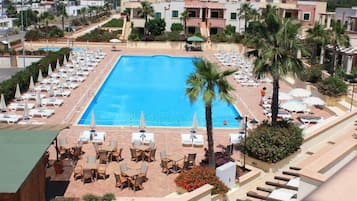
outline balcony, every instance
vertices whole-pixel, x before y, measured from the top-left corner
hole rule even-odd
[[[187,26],[195,27],[199,27],[202,20],[200,19],[202,18],[189,18],[187,21]]]
[[[208,27],[213,27],[222,28],[224,29],[226,25],[226,20],[222,18],[209,18],[211,19],[207,19]]]

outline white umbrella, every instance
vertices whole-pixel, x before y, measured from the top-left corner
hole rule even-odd
[[[305,89],[301,88],[297,88],[293,89],[288,93],[292,96],[298,98],[302,98],[311,96],[311,92]]]
[[[303,99],[303,103],[309,105],[325,105],[325,102],[321,99],[318,97],[308,97]]]
[[[41,69],[39,69],[39,74],[37,80],[39,82],[41,82],[43,79],[43,77]]]
[[[286,102],[281,104],[280,107],[286,110],[293,112],[303,112],[307,111],[307,109],[306,105],[301,102],[295,101],[288,101]]]
[[[292,96],[284,92],[279,92],[279,100],[285,101],[283,100],[288,100],[292,99]]]
[[[94,111],[92,111],[91,114],[90,126],[91,130],[95,130],[96,124]]]
[[[6,110],[6,106],[5,99],[3,94],[1,94],[0,105],[0,111],[5,112]]]
[[[32,91],[34,91],[35,88],[33,78],[31,75],[30,80],[29,89]]]
[[[116,39],[110,39],[109,42],[114,43],[118,43],[123,42],[121,40],[114,38]]]
[[[60,67],[59,58],[56,63],[56,69],[59,69]]]
[[[144,131],[145,125],[145,121],[144,114],[142,111],[140,115],[140,120],[139,127],[140,131]]]
[[[17,100],[21,99],[21,93],[20,88],[18,83],[16,87],[15,97]]]
[[[67,64],[68,60],[67,62],[67,57],[68,56],[64,55],[64,62],[63,60],[64,64]]]
[[[193,114],[193,118],[191,132],[196,132],[196,131],[198,127],[197,113],[196,112]]]
[[[29,110],[27,101],[26,101],[24,106],[24,110],[23,119],[28,120],[29,118]]]
[[[49,64],[48,69],[48,75],[52,75],[53,71],[52,72],[51,64]]]
[[[37,91],[36,93],[36,97],[35,102],[36,100],[36,106],[40,107],[41,105],[41,98],[40,91]]]
[[[51,83],[48,93],[49,91],[49,95],[50,97],[54,96],[54,91],[53,86]]]

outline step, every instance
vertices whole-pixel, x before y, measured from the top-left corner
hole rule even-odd
[[[332,106],[327,107],[338,116],[340,116],[346,113],[345,112],[345,111],[342,110],[338,107]]]
[[[337,103],[341,105],[346,108],[347,108],[348,112],[349,111],[351,107],[351,103],[349,102],[344,101],[340,101]],[[352,109],[352,110],[356,109],[356,108],[353,104]]]

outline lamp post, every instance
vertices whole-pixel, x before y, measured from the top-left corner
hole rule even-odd
[[[354,97],[355,87],[355,83],[352,83],[352,94],[350,106],[350,113],[352,110]]]
[[[21,27],[22,25],[21,29],[24,35],[23,34],[22,45],[23,63],[23,68],[25,68],[26,67],[25,62],[25,38],[24,29],[25,31],[24,26],[24,18],[23,20],[24,16],[23,17],[24,13],[24,1],[22,0],[21,3]]]

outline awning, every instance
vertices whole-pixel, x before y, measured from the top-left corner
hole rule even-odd
[[[204,42],[204,39],[200,37],[196,36],[192,36],[186,39],[188,40],[186,41],[191,42]]]

